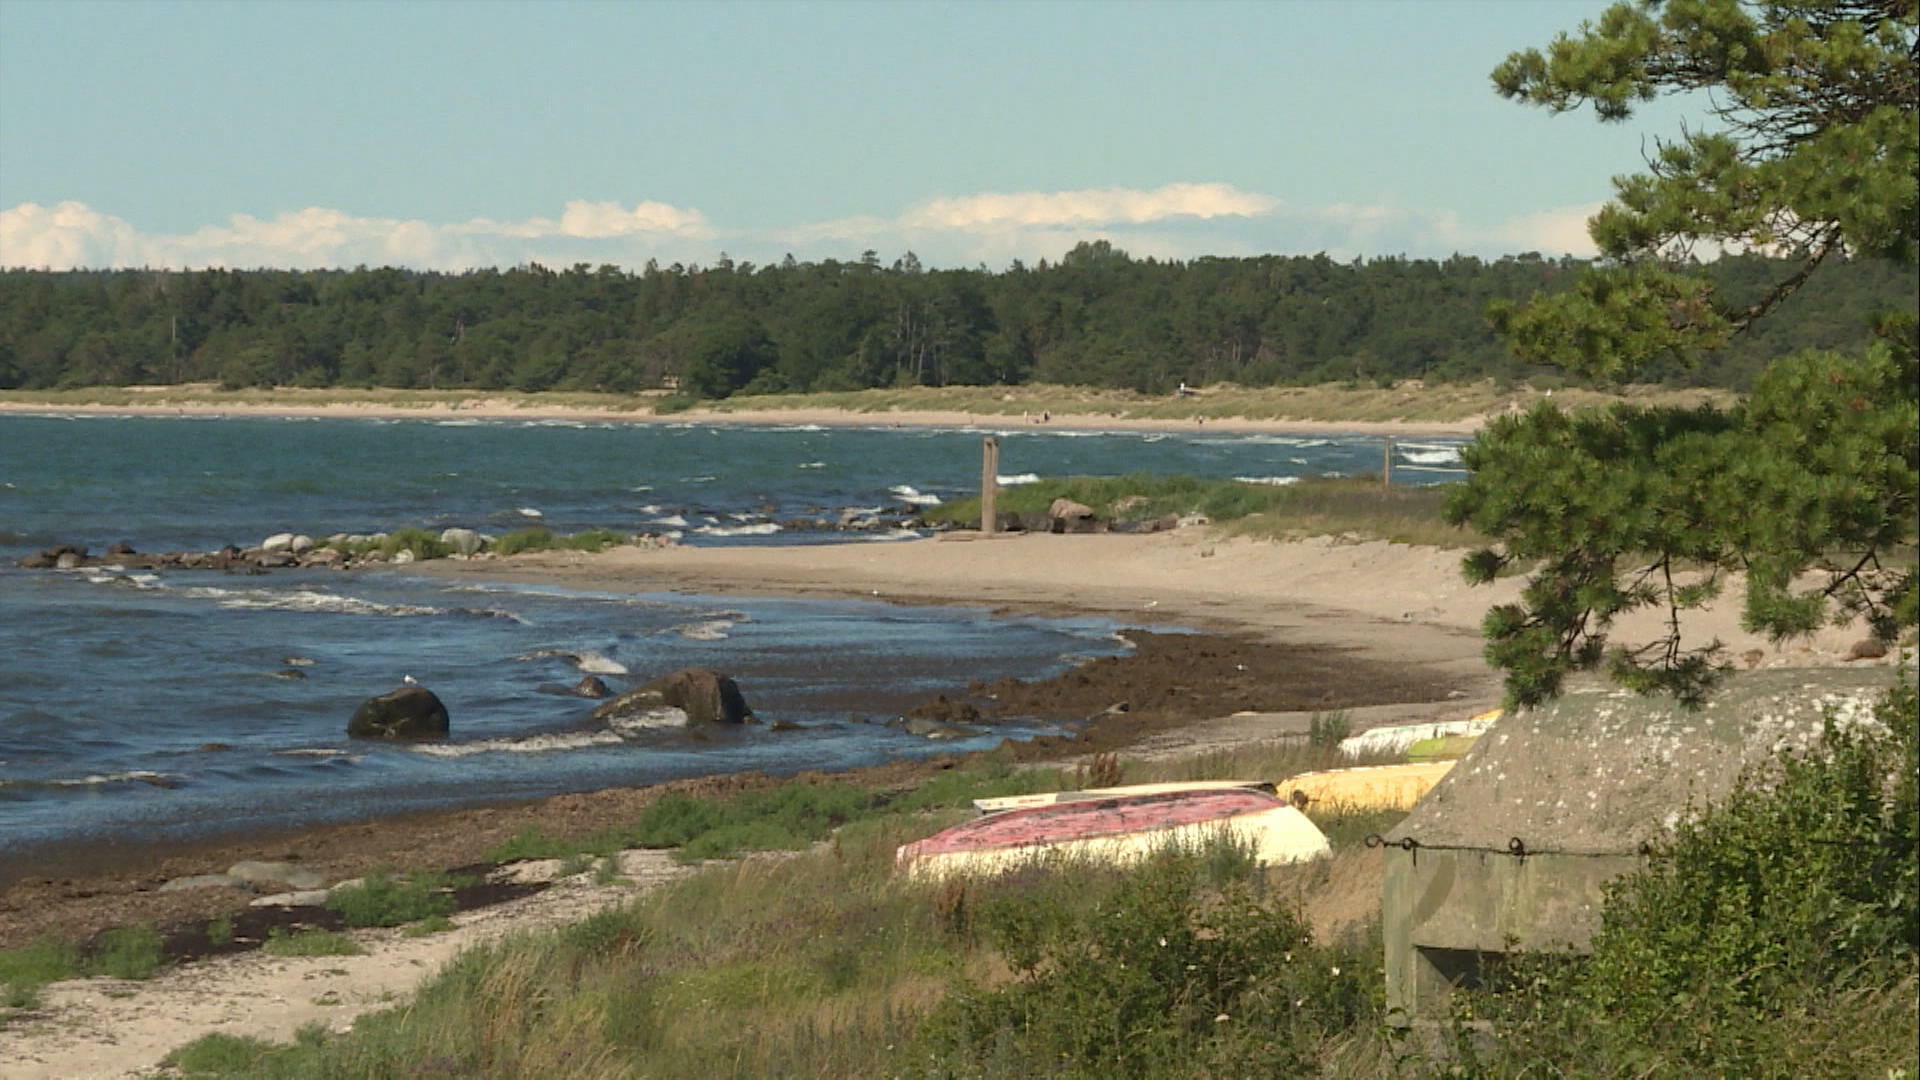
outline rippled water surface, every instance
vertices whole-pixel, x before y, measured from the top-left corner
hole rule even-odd
[[[846,602],[641,595],[438,581],[399,572],[26,571],[12,566],[18,556],[61,542],[162,551],[251,545],[282,530],[318,534],[461,525],[496,533],[529,525],[679,532],[688,543],[876,542],[865,535],[795,531],[797,520],[955,497],[977,481],[980,431],[780,428],[639,424],[0,416],[0,872],[49,844],[146,843],[211,831],[340,820],[410,809],[744,770],[832,768],[955,749],[876,724],[921,699],[976,678],[1040,677],[1123,647],[1106,619],[993,618],[966,610]],[[1378,468],[1377,439],[1010,430],[1001,434],[1005,477],[1145,471],[1266,479]],[[760,715],[806,726],[795,733],[756,727],[702,742],[674,732],[612,732],[587,720],[593,703],[551,692],[595,671],[617,690],[695,664],[732,673]],[[342,732],[355,706],[410,676],[448,702],[454,737],[442,746],[351,743]],[[1443,466],[1457,459],[1455,444],[1435,441],[1400,448],[1403,463]],[[959,744],[989,746],[1003,730]]]

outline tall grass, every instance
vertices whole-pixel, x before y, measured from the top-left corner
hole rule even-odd
[[[1362,477],[1312,478],[1281,486],[1179,476],[1132,474],[1126,476],[1049,478],[1005,490],[998,495],[998,508],[1006,513],[1042,513],[1059,497],[1088,505],[1101,519],[1143,522],[1165,516],[1203,515],[1230,534],[1274,538],[1336,534],[1445,547],[1463,547],[1485,542],[1476,533],[1447,524],[1441,514],[1449,486],[1383,486],[1375,479]],[[957,524],[979,519],[978,497],[957,500],[923,510],[924,520]]]

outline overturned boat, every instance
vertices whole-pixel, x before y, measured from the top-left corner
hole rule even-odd
[[[1452,737],[1476,737],[1490,729],[1504,713],[1502,709],[1494,709],[1464,720],[1397,725],[1373,728],[1340,741],[1338,750],[1349,758],[1370,754],[1403,754],[1416,743]]]
[[[1447,759],[1406,764],[1360,767],[1304,773],[1280,782],[1276,789],[1279,796],[1311,814],[1319,810],[1409,810],[1450,771],[1456,761]]]
[[[923,840],[901,846],[896,853],[896,865],[911,877],[926,880],[997,874],[1049,858],[1080,859],[1118,865],[1132,864],[1170,847],[1197,848],[1224,836],[1246,845],[1258,863],[1269,865],[1306,861],[1329,853],[1328,839],[1303,813],[1271,793],[1244,788],[1207,790],[1185,790],[1073,800],[1004,811],[968,821]]]
[[[1175,781],[975,799],[972,805],[981,813],[996,813],[1012,810],[1068,802],[1192,791],[1250,790],[1274,793],[1274,782],[1261,780],[1212,780],[1208,781]]]

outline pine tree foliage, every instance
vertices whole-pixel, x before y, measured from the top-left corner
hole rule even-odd
[[[1911,312],[1920,229],[1916,65],[1920,44],[1916,2],[1645,0],[1614,5],[1576,36],[1511,56],[1492,75],[1502,95],[1561,112],[1591,103],[1603,122],[1630,118],[1634,105],[1668,93],[1704,94],[1720,127],[1657,145],[1644,174],[1615,179],[1616,197],[1589,225],[1606,257],[1570,290],[1492,309],[1518,355],[1603,378],[1627,378],[1664,363],[1697,364],[1740,337],[1821,271],[1869,255],[1894,261],[1908,282],[1903,310],[1876,321],[1874,341],[1859,353],[1811,350],[1773,361],[1746,402],[1726,411],[1625,408],[1567,416],[1548,407],[1495,421],[1462,457],[1472,474],[1448,512],[1500,541],[1466,560],[1467,579],[1484,582],[1518,559],[1541,561],[1518,604],[1497,606],[1485,620],[1489,660],[1506,671],[1510,699],[1529,704],[1557,694],[1569,672],[1603,666],[1625,685],[1698,703],[1725,669],[1719,643],[1685,644],[1682,614],[1717,597],[1729,571],[1746,573],[1745,626],[1780,640],[1858,615],[1889,641],[1915,622],[1914,529],[1920,474],[1920,346]],[[1689,263],[1700,243],[1792,253],[1779,277],[1754,294],[1723,298]],[[1648,605],[1665,610],[1667,634],[1639,650],[1607,647],[1608,630],[1619,615]]]

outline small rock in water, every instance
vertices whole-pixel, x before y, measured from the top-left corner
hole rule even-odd
[[[450,727],[448,712],[439,698],[424,687],[408,685],[384,695],[369,699],[356,710],[347,727],[347,733],[350,737],[403,739],[446,737]]]

